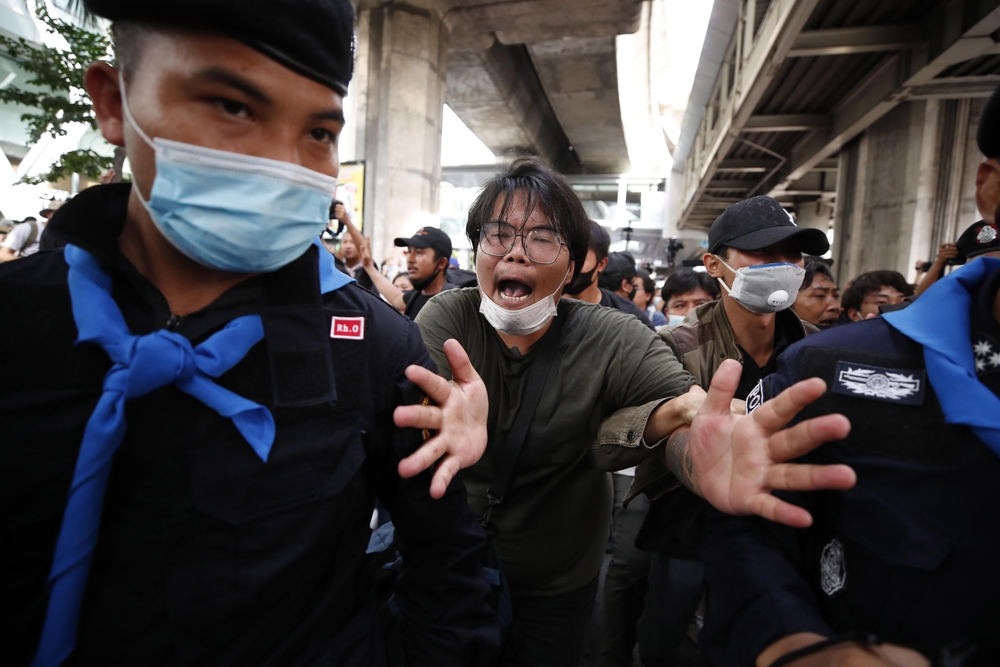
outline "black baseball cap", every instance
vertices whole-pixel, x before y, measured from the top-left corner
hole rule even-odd
[[[709,231],[709,253],[715,254],[723,247],[731,247],[738,250],[759,250],[790,239],[797,240],[801,251],[806,254],[821,255],[829,251],[829,242],[823,230],[797,226],[787,211],[772,197],[761,195],[731,205],[715,220]]]
[[[433,248],[440,254],[450,258],[452,251],[452,243],[450,237],[440,229],[431,227],[421,227],[411,238],[395,238],[394,245],[398,247]]]
[[[996,224],[980,221],[968,227],[961,235],[956,242],[957,249],[965,258],[970,259],[985,253],[1000,251],[1000,230]]]

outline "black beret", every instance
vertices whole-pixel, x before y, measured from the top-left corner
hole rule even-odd
[[[141,0],[84,0],[88,11],[113,21],[130,20],[217,32],[241,41],[294,71],[333,89],[341,95],[346,95],[354,64],[354,9],[350,0]]]
[[[988,158],[995,158],[1000,157],[1000,86],[998,86],[986,102],[980,120],[977,132],[977,143],[981,152]]]
[[[1000,251],[1000,232],[995,224],[979,221],[966,229],[956,242],[957,249],[968,260],[984,253]]]

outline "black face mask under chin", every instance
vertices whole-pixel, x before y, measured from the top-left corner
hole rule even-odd
[[[575,295],[579,294],[588,288],[593,281],[593,278],[597,268],[595,264],[595,267],[589,271],[585,272],[580,272],[567,286],[564,291],[565,294],[570,295]]]
[[[412,276],[410,280],[414,290],[418,291],[422,291],[432,283],[440,273],[441,269],[439,268],[431,275],[421,280],[412,279]]]

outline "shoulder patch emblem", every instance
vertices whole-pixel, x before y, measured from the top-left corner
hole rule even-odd
[[[824,547],[820,557],[820,587],[827,595],[831,596],[845,587],[847,572],[846,574],[845,554],[843,544],[836,537]]]
[[[842,395],[862,397],[894,403],[912,405],[922,405],[924,400],[925,380],[925,371],[921,369],[900,370],[840,361],[837,366],[833,392]]]
[[[364,333],[365,317],[340,317],[334,316],[332,319],[330,338],[351,339],[361,340],[364,339]]]
[[[986,224],[981,227],[974,241],[979,245],[983,245],[991,243],[997,239],[998,233],[997,228],[990,224]]]
[[[747,414],[750,414],[760,407],[764,402],[764,395],[763,380],[759,380],[755,387],[746,397],[746,410]]]

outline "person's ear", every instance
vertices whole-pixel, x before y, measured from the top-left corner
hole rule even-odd
[[[440,271],[446,271],[447,267],[448,267],[451,259],[447,257],[443,257],[439,259],[438,267]],[[443,264],[440,263],[443,262]]]
[[[572,281],[575,275],[575,261],[571,260],[568,267],[566,277],[563,283],[564,288]]]
[[[861,314],[858,310],[854,309],[848,309],[847,314],[848,318],[853,322],[857,322],[862,320]]]
[[[1000,162],[994,158],[990,158],[980,164],[977,171],[976,182],[976,199],[977,207],[984,221],[989,223],[996,224],[995,214],[1000,200]]]
[[[608,264],[610,258],[606,257],[596,264],[596,269],[595,274],[599,274],[603,272]]]
[[[721,278],[724,276],[721,261],[718,257],[712,254],[705,254],[702,259],[707,272],[712,278]]]
[[[97,122],[103,136],[111,144],[120,147],[124,146],[123,113],[122,108],[122,96],[119,84],[118,71],[105,61],[97,61],[89,66],[85,74],[84,80],[87,91],[91,98]]]

